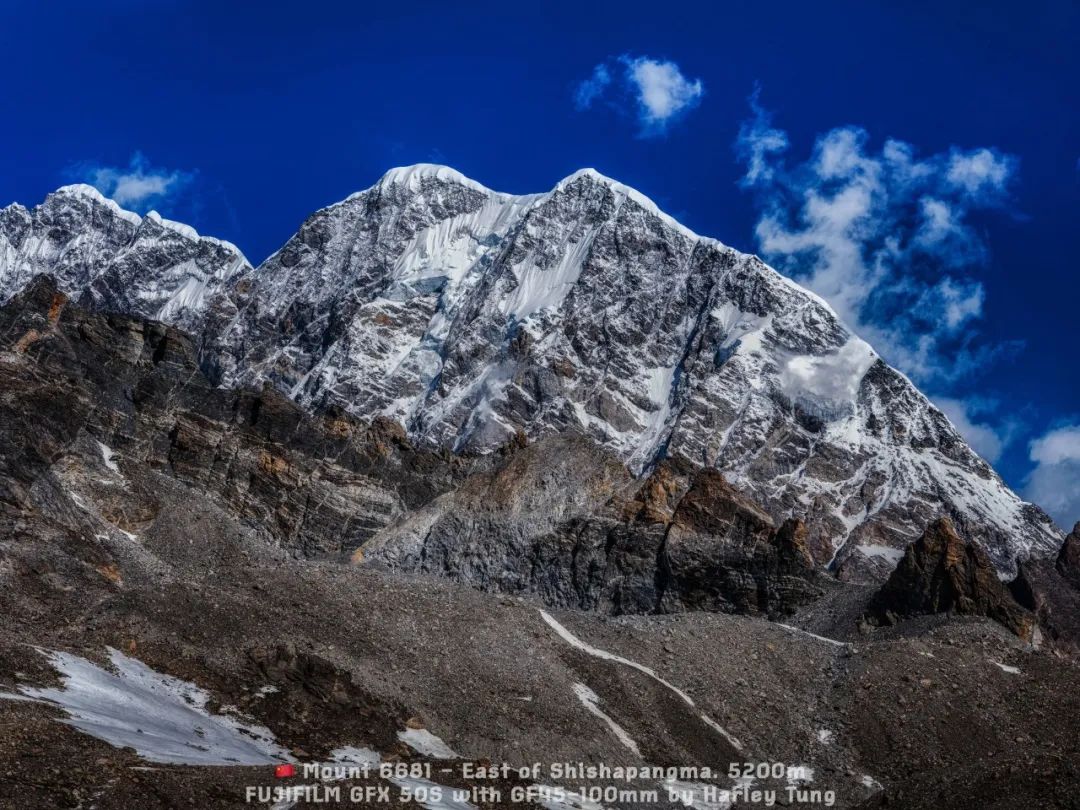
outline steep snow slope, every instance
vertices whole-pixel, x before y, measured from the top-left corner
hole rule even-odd
[[[254,271],[219,243],[198,240],[201,281],[177,283],[178,263],[154,262],[138,274],[126,263],[124,276],[141,297],[74,273],[54,251],[22,271],[5,253],[0,270],[7,290],[55,264],[67,289],[86,288],[92,303],[159,317],[201,332],[207,365],[224,384],[273,382],[308,408],[337,404],[365,417],[383,413],[401,422],[417,442],[459,450],[490,450],[522,431],[533,437],[566,429],[583,430],[640,472],[664,455],[718,468],[778,517],[801,516],[811,525],[814,556],[852,573],[887,567],[881,548],[904,546],[941,513],[950,515],[963,532],[981,541],[1002,570],[1011,570],[1017,556],[1048,553],[1062,536],[1040,509],[1021,502],[964,442],[941,412],[840,322],[826,303],[752,257],[690,232],[637,192],[588,169],[573,174],[547,193],[517,197],[492,191],[444,166],[420,165],[390,171],[373,187],[314,214],[285,246]],[[128,234],[148,227],[97,198],[92,219],[77,220],[68,230]],[[202,284],[192,306],[170,310],[167,305],[187,283]],[[61,190],[33,213],[54,205],[59,195],[81,200],[89,194]],[[238,261],[213,265],[202,251]],[[1,224],[29,214],[8,208]]]

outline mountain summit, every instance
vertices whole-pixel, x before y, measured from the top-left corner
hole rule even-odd
[[[60,288],[86,305],[164,320],[193,333],[202,347],[204,368],[220,384],[271,383],[309,410],[337,406],[365,418],[384,416],[400,422],[414,443],[461,452],[487,452],[522,434],[530,438],[566,431],[581,432],[615,453],[636,474],[665,458],[717,469],[776,518],[798,517],[810,527],[807,545],[816,562],[853,575],[885,572],[934,519],[948,515],[960,533],[981,544],[1000,571],[1012,571],[1018,558],[1048,555],[1061,544],[1062,534],[1041,510],[1020,500],[968,446],[940,410],[845,326],[825,302],[753,257],[692,233],[635,191],[592,170],[578,171],[541,195],[509,195],[492,191],[447,167],[423,164],[391,170],[374,186],[313,214],[281,249],[254,269],[234,247],[157,216],[130,214],[86,186],[64,187],[31,211],[16,204],[0,211],[0,295],[5,301],[37,274],[53,274]]]

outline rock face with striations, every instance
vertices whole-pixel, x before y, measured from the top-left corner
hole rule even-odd
[[[617,457],[586,437],[573,434],[548,437],[533,445],[514,441],[492,455],[455,456],[414,447],[398,423],[381,418],[368,425],[342,412],[309,413],[268,386],[259,391],[212,386],[197,368],[195,350],[188,335],[157,322],[84,311],[57,289],[50,277],[41,277],[0,310],[0,426],[0,518],[36,513],[54,516],[64,531],[106,540],[115,532],[133,539],[149,528],[172,537],[168,515],[202,513],[212,505],[248,526],[263,545],[299,557],[355,560],[400,571],[434,573],[494,591],[538,593],[549,605],[631,613],[699,610],[783,614],[820,593],[799,526],[775,532],[771,518],[711,471],[672,472],[666,464],[642,484]],[[196,544],[178,535],[169,551],[212,566],[212,528]],[[182,504],[170,503],[172,489],[186,491]]]
[[[851,577],[880,574],[933,519],[949,514],[964,537],[980,543],[1000,571],[1012,571],[1017,559],[1054,553],[1062,535],[1041,509],[1021,501],[967,445],[942,413],[842,323],[826,303],[748,255],[688,231],[637,192],[588,169],[575,173],[546,193],[520,196],[494,192],[445,167],[422,165],[389,171],[375,186],[314,214],[282,248],[253,271],[234,249],[152,215],[142,218],[122,211],[86,187],[65,188],[31,211],[15,205],[0,212],[0,278],[6,298],[37,273],[54,273],[63,291],[97,308],[160,318],[193,332],[203,366],[215,384],[271,385],[309,410],[339,408],[365,419],[395,420],[418,447],[486,453],[523,434],[532,440],[566,431],[582,432],[640,475],[666,459],[719,471],[779,523],[791,516],[806,521],[806,547],[815,561]]]
[[[500,468],[477,476],[377,533],[353,558],[357,564],[413,573],[433,573],[492,591],[538,594],[550,605],[616,613],[669,613],[698,610],[782,616],[823,594],[806,543],[806,526],[792,519],[778,530],[768,514],[732,488],[717,471],[661,465],[644,482],[635,479],[617,458],[584,437],[566,434],[547,438],[513,453]]]
[[[215,503],[254,527],[264,543],[296,556],[315,557],[347,554],[396,517],[452,487],[466,474],[465,461],[414,449],[398,425],[383,419],[370,425],[340,413],[310,414],[269,387],[261,391],[214,388],[199,371],[192,339],[176,329],[151,321],[85,312],[43,276],[0,310],[0,426],[0,509],[17,516],[32,508],[44,514],[70,517],[78,530],[96,536],[119,532],[134,536],[159,519],[170,479],[193,491],[187,510],[199,511]]]
[[[904,619],[920,615],[943,613],[984,616],[994,619],[1022,638],[1029,640],[1033,637],[1035,618],[1017,603],[981,548],[960,538],[950,520],[945,517],[932,524],[917,541],[909,546],[896,569],[868,605],[867,616],[873,623],[894,624]]]

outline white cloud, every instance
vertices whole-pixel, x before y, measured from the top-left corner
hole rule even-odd
[[[1030,447],[1030,456],[1032,461],[1042,464],[1059,464],[1064,462],[1080,460],[1080,425],[1071,425],[1053,430],[1033,442]]]
[[[983,422],[975,421],[983,410],[980,403],[944,397],[935,397],[934,402],[973,449],[988,462],[993,464],[998,461],[1006,445],[1010,442],[1013,431],[1009,428],[998,430]]]
[[[120,167],[86,164],[79,167],[79,172],[84,180],[95,186],[101,193],[111,198],[120,205],[138,211],[145,211],[168,200],[191,182],[193,175],[185,172],[164,170],[152,167],[141,153],[135,152],[126,167]]]
[[[927,305],[939,309],[944,317],[944,327],[946,331],[955,331],[969,321],[981,317],[985,292],[983,286],[976,282],[957,281],[946,277],[942,282],[926,291],[928,298]]]
[[[1030,460],[1037,465],[1028,477],[1023,494],[1027,499],[1040,505],[1063,527],[1070,528],[1080,519],[1080,424],[1072,424],[1053,429],[1031,443],[1029,449]]]
[[[611,82],[611,76],[606,64],[597,64],[594,69],[592,75],[578,84],[575,93],[575,105],[580,110],[589,109],[593,104],[604,92]]]
[[[639,116],[643,126],[647,129],[657,128],[661,131],[666,127],[670,119],[698,104],[704,92],[704,85],[700,79],[688,80],[674,62],[657,60],[645,57],[625,59],[628,80],[635,86],[639,108]]]
[[[868,369],[877,359],[876,353],[862,340],[852,339],[832,354],[822,355],[797,355],[788,359],[781,373],[781,382],[785,391],[794,399],[805,405],[809,403],[822,410],[836,412],[845,409],[856,399],[859,387]]]
[[[607,99],[613,108],[636,116],[639,126],[639,134],[643,137],[656,137],[665,134],[669,125],[698,104],[704,94],[704,83],[699,79],[688,79],[675,62],[643,56],[633,57],[625,55],[595,66],[591,75],[576,86],[574,94],[575,106],[580,110],[589,109],[602,99]]]
[[[939,244],[958,232],[963,227],[955,220],[952,208],[945,202],[929,197],[925,197],[920,201],[922,217],[922,221],[917,237],[923,245],[928,246]]]
[[[763,256],[829,301],[844,321],[882,353],[886,359],[922,383],[953,380],[971,372],[1013,346],[980,345],[973,327],[983,312],[984,289],[973,273],[987,258],[986,244],[967,220],[972,210],[1003,204],[1016,161],[991,149],[957,150],[920,159],[911,145],[888,139],[879,150],[872,149],[867,131],[857,127],[839,127],[820,136],[807,160],[793,163],[787,160],[788,139],[759,105],[756,91],[750,100],[752,116],[742,127],[735,147],[747,170],[741,184],[754,191],[762,210],[755,232]]]
[[[1015,170],[1015,159],[986,148],[982,148],[966,152],[954,149],[950,154],[946,176],[949,183],[974,197],[998,198],[1006,192],[1008,183]]]

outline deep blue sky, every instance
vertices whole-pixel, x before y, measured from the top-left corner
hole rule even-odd
[[[732,147],[756,82],[775,125],[788,133],[791,159],[806,160],[818,136],[844,124],[865,128],[876,150],[887,137],[903,140],[925,155],[987,146],[1018,159],[1008,204],[973,216],[972,224],[989,248],[989,260],[976,272],[985,289],[980,341],[1023,340],[1023,349],[989,364],[984,373],[934,385],[932,394],[985,403],[979,419],[1006,445],[997,467],[1019,489],[1030,471],[1029,442],[1050,430],[1080,422],[1080,378],[1076,364],[1080,189],[1077,80],[1080,76],[1080,14],[1071,2],[953,2],[505,3],[296,3],[154,2],[44,3],[7,0],[0,23],[5,69],[0,85],[0,202],[37,203],[47,192],[96,166],[124,167],[138,150],[153,166],[194,175],[182,194],[159,202],[162,213],[238,244],[255,264],[278,247],[310,212],[371,184],[389,167],[423,161],[446,163],[493,188],[513,192],[544,191],[575,169],[588,165],[639,189],[693,229],[750,252],[758,249],[753,230],[762,213],[754,195],[738,185],[745,170]],[[699,104],[659,137],[642,138],[632,117],[600,103],[585,111],[575,108],[574,92],[596,65],[624,54],[670,60],[705,88]]]

